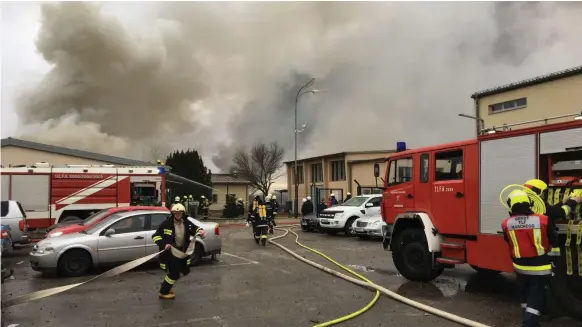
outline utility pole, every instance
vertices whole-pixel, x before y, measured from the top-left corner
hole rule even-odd
[[[301,92],[306,88],[310,86],[314,83],[315,79],[316,78],[312,78],[300,88],[297,93],[295,101],[294,114],[294,217],[298,219],[298,190],[299,186],[297,157],[298,153],[298,131],[297,127],[298,123],[298,117],[297,113],[298,103],[300,96],[306,93],[315,93],[315,91],[311,91]]]

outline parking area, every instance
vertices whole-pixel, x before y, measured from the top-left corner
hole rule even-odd
[[[205,261],[177,283],[175,300],[163,301],[157,298],[158,289],[164,273],[153,265],[145,265],[133,271],[108,279],[102,279],[54,296],[2,310],[2,326],[17,324],[21,326],[217,326],[310,326],[343,316],[362,308],[374,297],[372,292],[324,273],[297,260],[273,245],[257,246],[252,239],[250,229],[234,226],[222,229],[223,253],[217,262]],[[383,250],[380,241],[300,232],[301,242],[323,252],[381,285],[420,302],[493,326],[520,326],[520,307],[514,298],[515,283],[511,275],[483,278],[468,267],[447,271],[433,283],[426,284],[409,282],[399,276],[391,262],[390,253]],[[417,310],[382,296],[375,306],[361,316],[341,325],[347,326],[455,326],[456,324]],[[2,300],[26,293],[82,281],[88,278],[46,278],[31,270],[25,247],[6,260],[15,268],[14,279],[7,280],[2,287]],[[309,259],[335,269],[332,264],[312,253],[294,245],[294,235],[278,241]],[[560,327],[573,327],[580,323],[563,318],[554,320],[545,326]]]

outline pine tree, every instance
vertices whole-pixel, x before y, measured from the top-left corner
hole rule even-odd
[[[171,173],[175,174],[180,176],[205,185],[211,186],[211,171],[205,166],[202,158],[197,151],[188,149],[185,153],[183,150],[171,153],[166,159],[166,165],[171,167]],[[193,184],[187,183],[178,184],[170,183],[167,187],[171,189],[172,197],[177,196],[192,195],[195,200],[199,200],[201,195],[204,195],[211,200],[212,192],[210,189]]]

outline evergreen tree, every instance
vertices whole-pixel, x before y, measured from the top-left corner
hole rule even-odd
[[[179,151],[175,151],[168,156],[165,163],[166,165],[171,167],[171,173],[178,175],[196,182],[211,186],[211,171],[205,166],[202,158],[196,150],[188,150],[185,152],[181,150]],[[212,197],[212,191],[209,189],[204,187],[189,183],[175,184],[177,183],[168,183],[167,187],[171,189],[172,197],[179,196],[181,198],[185,195],[192,195],[195,200],[199,200],[201,195],[205,195],[210,201]]]

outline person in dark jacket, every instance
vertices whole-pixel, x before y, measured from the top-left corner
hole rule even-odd
[[[345,199],[343,202],[344,202],[344,203],[351,199],[352,197],[351,193],[349,192],[348,191]]]
[[[307,207],[307,200],[308,199],[304,198],[302,200],[301,212],[302,216],[305,216],[307,213],[306,209]]]
[[[267,235],[261,234],[261,229],[256,227],[257,225],[268,224],[267,219],[267,209],[259,195],[257,195],[254,200],[249,206],[249,213],[247,221],[247,226],[252,223],[253,231],[253,235],[256,243],[258,244],[262,238],[267,238]]]
[[[318,215],[324,210],[328,208],[328,207],[325,202],[325,199],[321,199],[320,203],[317,206],[317,213]]]
[[[183,205],[178,203],[173,205],[171,208],[172,217],[162,222],[156,231],[152,236],[153,241],[158,247],[160,251],[166,250],[159,255],[160,266],[166,273],[159,292],[159,299],[174,299],[175,295],[172,289],[176,282],[180,277],[181,272],[185,276],[189,274],[190,270],[190,255],[183,258],[176,257],[182,252],[185,253],[191,243],[190,236],[194,237],[198,234],[204,236],[204,231],[196,226],[189,220],[184,218],[185,209]]]
[[[311,196],[307,196],[306,199],[305,206],[306,204],[306,211],[305,215],[311,214],[314,213],[314,204],[313,204]]]

